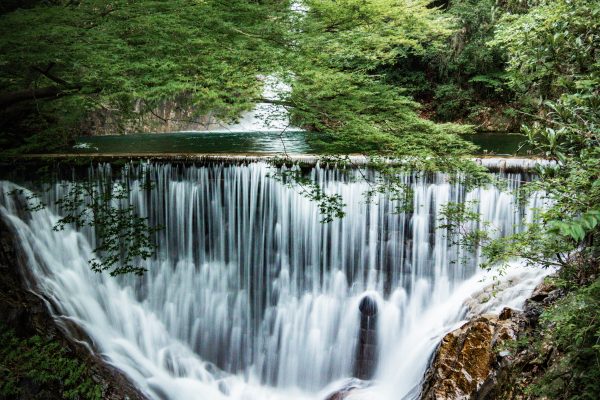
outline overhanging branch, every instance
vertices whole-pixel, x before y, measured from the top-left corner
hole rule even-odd
[[[38,67],[32,67],[32,69],[38,72],[50,80],[66,87],[73,86],[64,80],[52,74],[50,71],[52,68],[53,64],[51,64],[45,69],[47,70],[43,70]]]
[[[56,86],[51,86],[49,87],[28,89],[6,93],[0,93],[0,108],[4,109],[21,102],[38,99],[57,99],[73,93]]]

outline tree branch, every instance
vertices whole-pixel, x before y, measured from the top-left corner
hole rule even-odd
[[[28,89],[6,93],[0,93],[0,108],[6,108],[20,102],[37,99],[56,99],[71,94],[60,87],[54,86]]]
[[[46,70],[43,70],[36,66],[33,66],[32,69],[38,72],[50,80],[54,82],[67,87],[71,86],[73,86],[64,80],[50,73],[50,68],[51,70],[52,66],[51,64]]]
[[[34,88],[26,89],[5,93],[0,93],[0,109],[5,109],[18,103],[33,100],[55,100],[62,97],[73,95],[80,93],[83,88],[77,84],[62,88],[57,86],[52,86],[40,88]],[[95,89],[92,91],[86,91],[86,94],[100,93],[100,89]]]

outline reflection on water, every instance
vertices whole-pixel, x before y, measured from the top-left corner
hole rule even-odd
[[[301,131],[287,131],[282,133],[274,131],[261,132],[186,132],[162,134],[144,134],[84,137],[80,138],[74,148],[75,152],[84,153],[223,153],[282,153],[286,151],[290,153],[311,153],[311,148],[305,140],[305,133]]]
[[[527,150],[531,148],[524,145],[525,139],[524,135],[512,133],[479,133],[474,135],[466,136],[464,138],[472,142],[481,148],[481,153],[485,152],[497,155],[527,155]]]
[[[80,138],[73,150],[78,153],[260,153],[319,154],[318,148],[307,140],[305,131],[296,130],[283,132],[272,131],[248,132],[185,132],[162,134],[143,134],[85,137]],[[481,147],[480,154],[513,155],[519,154],[524,155],[526,150],[518,151],[520,145],[523,141],[523,137],[515,134],[482,133],[463,137]]]

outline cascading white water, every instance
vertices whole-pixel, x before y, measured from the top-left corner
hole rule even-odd
[[[532,218],[527,210],[535,206],[536,197],[528,207],[519,207],[511,193],[493,187],[466,192],[459,184],[449,182],[445,175],[404,177],[414,191],[413,212],[394,213],[394,204],[382,194],[367,203],[362,194],[368,187],[356,171],[314,167],[310,173],[329,193],[340,193],[346,206],[346,217],[322,225],[317,205],[268,175],[269,165],[260,162],[243,165],[210,164],[202,166],[159,164],[129,165],[127,171],[132,204],[153,223],[166,226],[157,239],[161,249],[143,277],[110,278],[92,273],[87,265],[94,239],[90,232],[51,231],[60,209],[38,211],[21,219],[17,199],[5,194],[14,185],[2,181],[1,214],[15,227],[39,286],[58,305],[60,318],[70,318],[84,327],[104,356],[134,380],[150,397],[174,399],[320,399],[351,376],[359,327],[358,302],[368,292],[379,302],[378,348],[379,358],[374,385],[356,392],[352,398],[377,399],[414,397],[429,357],[441,336],[465,317],[465,300],[490,284],[476,267],[479,255],[471,255],[465,265],[455,265],[451,261],[464,257],[443,231],[436,228],[442,206],[449,201],[479,200],[479,211],[502,235],[518,230],[522,220]],[[519,307],[543,273],[517,267],[502,278],[511,280],[512,285],[484,305],[495,312],[505,305]],[[69,189],[57,182],[44,196],[45,203],[52,204]],[[112,175],[109,164],[89,171],[93,180],[107,179]],[[508,188],[515,189],[524,178],[519,174],[507,174]],[[156,184],[150,192],[142,188],[142,178],[149,178]]]
[[[277,104],[281,99],[281,95],[291,91],[291,87],[277,77],[272,75],[258,77],[263,83],[262,102],[257,103],[253,109],[243,114],[237,123],[229,124],[217,123],[217,128],[209,129],[211,131],[238,132],[273,132],[298,131],[303,129],[290,126],[289,113],[285,106],[281,104]]]

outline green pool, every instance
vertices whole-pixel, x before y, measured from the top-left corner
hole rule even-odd
[[[152,134],[139,134],[89,137],[81,137],[73,149],[76,153],[248,153],[282,153],[297,154],[318,153],[320,152],[306,141],[306,133],[302,131],[276,132],[263,132],[187,132]],[[518,151],[523,140],[522,136],[514,134],[482,133],[464,137],[481,147],[480,154],[512,155],[525,154],[525,150]]]

